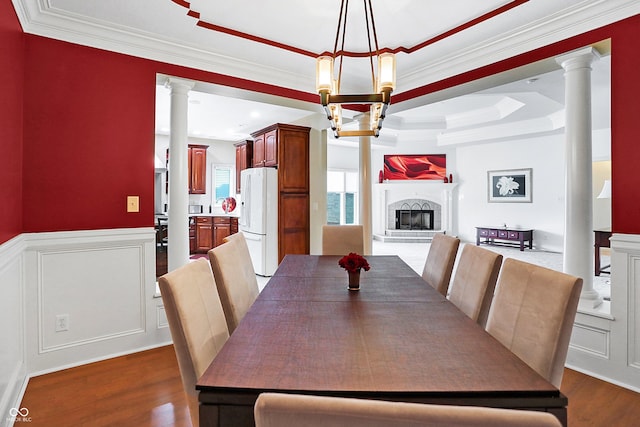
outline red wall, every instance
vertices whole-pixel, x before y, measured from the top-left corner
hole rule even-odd
[[[155,74],[152,63],[141,59],[34,36],[27,35],[26,46],[24,156],[24,231],[28,232],[149,226],[153,225]],[[140,213],[126,213],[126,195],[140,195]]]
[[[13,7],[9,1],[1,1],[0,6],[0,64],[2,64],[2,93],[0,97],[0,244],[22,233],[22,138],[23,103],[24,37]]]
[[[155,92],[156,72],[221,84],[316,101],[317,96],[222,75],[156,62],[31,35],[26,35],[26,64],[24,148],[24,232],[34,232],[153,226],[154,218]],[[126,195],[140,195],[140,213],[126,213]]]
[[[611,149],[612,163],[612,223],[614,232],[640,234],[640,180],[639,176],[640,154],[640,32],[640,15],[615,26],[612,39],[612,102],[611,131],[612,145]]]
[[[315,102],[315,95],[206,72],[179,67],[34,36],[27,34],[25,43],[24,138],[23,189],[15,176],[20,174],[19,162],[7,161],[4,154],[19,159],[20,131],[15,127],[8,139],[16,144],[0,141],[0,164],[5,182],[14,182],[14,189],[0,189],[0,195],[18,208],[22,196],[24,209],[22,232],[153,226],[154,94],[156,72],[298,98]],[[640,42],[637,37],[640,20],[637,16],[621,22],[424,88],[420,88],[409,95],[418,95],[418,91],[430,91],[477,78],[486,73],[499,72],[538,58],[549,57],[608,38],[612,38],[612,161],[614,185],[613,226],[615,232],[639,234],[640,190],[634,169],[640,155],[640,148],[636,141],[640,124],[635,115],[635,101],[640,99],[640,84],[636,77],[640,64]],[[15,209],[0,210],[0,243],[20,231],[20,214],[12,213]],[[12,45],[11,53],[1,52],[2,58],[19,63],[21,40],[15,33],[15,18],[12,14],[9,34],[2,34],[3,44],[7,39]],[[10,106],[1,105],[4,123],[19,123],[20,90],[11,96]],[[140,195],[141,213],[126,213],[126,195]],[[20,72],[15,72],[11,79],[20,86]],[[2,28],[6,26],[7,17],[0,12]]]

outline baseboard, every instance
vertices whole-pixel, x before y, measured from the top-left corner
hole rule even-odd
[[[10,416],[13,413],[12,408],[16,410],[21,409],[20,406],[28,382],[28,378],[26,370],[26,366],[22,362],[18,362],[11,375],[8,381],[8,383],[0,400],[0,426],[7,427],[14,426],[15,416]]]

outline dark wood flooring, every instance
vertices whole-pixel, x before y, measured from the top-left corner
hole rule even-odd
[[[20,407],[29,409],[30,426],[133,426],[166,426],[187,427],[191,425],[174,351],[172,345],[31,378]],[[604,426],[608,427],[640,425],[640,394],[566,368],[561,390],[569,398],[568,419],[570,427]]]

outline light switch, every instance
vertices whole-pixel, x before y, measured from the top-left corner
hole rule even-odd
[[[139,196],[127,196],[127,212],[139,212]]]

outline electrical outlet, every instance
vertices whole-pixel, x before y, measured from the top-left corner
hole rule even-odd
[[[139,196],[127,196],[127,212],[139,212]]]
[[[55,331],[57,332],[68,331],[69,329],[69,315],[67,314],[62,314],[60,315],[56,315],[55,322]]]

